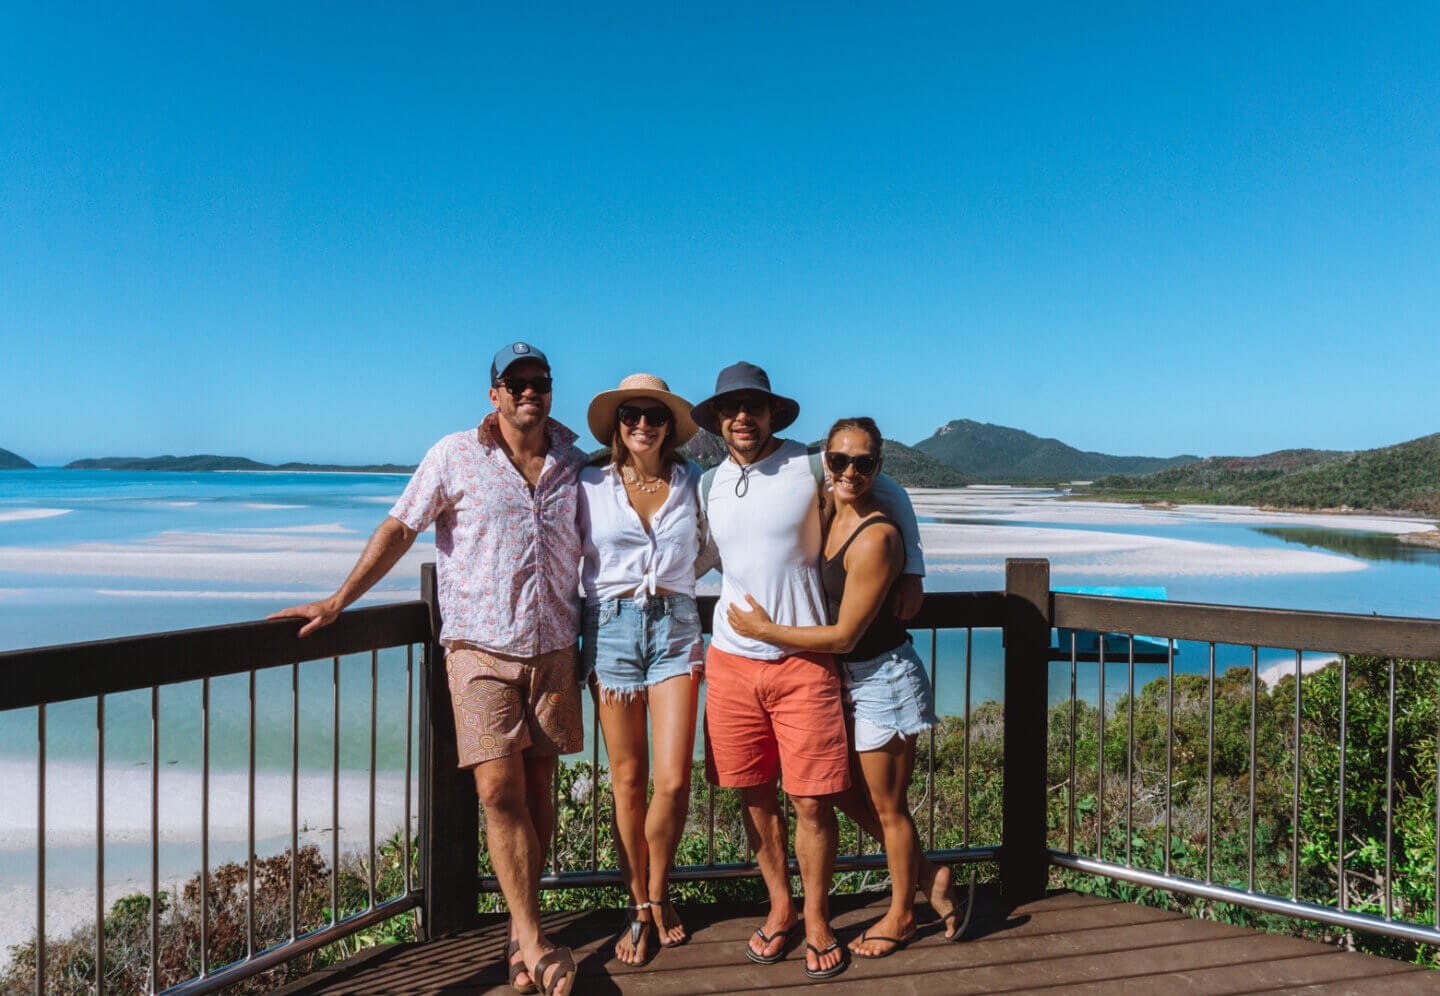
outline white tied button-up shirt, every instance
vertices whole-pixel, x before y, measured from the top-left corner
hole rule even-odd
[[[701,547],[702,521],[698,492],[701,468],[680,460],[671,468],[669,496],[646,528],[630,502],[619,470],[611,464],[583,467],[579,476],[577,515],[582,540],[583,560],[581,583],[586,599],[609,599],[635,594],[638,598],[661,591],[694,596],[696,585],[695,569]]]

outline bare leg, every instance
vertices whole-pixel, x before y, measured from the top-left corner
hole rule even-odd
[[[646,795],[649,773],[645,702],[637,696],[624,700],[600,692],[595,699],[609,759],[614,807],[614,820],[620,867],[632,906],[642,906],[647,903],[646,880],[649,856],[646,834]],[[615,944],[615,958],[627,964],[642,964],[650,954],[651,935],[648,928],[642,931],[638,944],[633,944],[629,932],[622,934]],[[634,913],[641,922],[650,922],[652,915],[648,908]]]
[[[553,782],[558,760],[555,756],[534,756],[527,751],[521,754],[524,774],[526,802],[530,813],[530,819],[540,845],[536,855],[535,872],[537,882],[543,870],[553,836],[554,821]],[[523,968],[514,981],[522,988],[531,981],[528,970]],[[513,916],[509,928],[509,936],[513,941],[517,936]],[[512,961],[524,964],[523,956],[517,951]]]
[[[837,808],[856,823],[864,831],[877,841],[884,840],[884,830],[869,793],[865,787],[865,778],[858,755],[852,750],[850,754],[852,781],[852,789],[837,798]],[[940,917],[946,917],[954,910],[956,901],[951,892],[953,874],[949,866],[933,864],[921,849],[918,855],[918,885],[926,900]],[[952,936],[956,923],[952,921],[948,924],[947,937]]]
[[[832,882],[838,844],[838,830],[834,809],[834,800],[832,796],[812,797],[791,796],[796,812],[796,851],[804,894],[804,914],[806,926],[806,941],[818,951],[824,952],[837,940],[829,924],[828,897]],[[838,948],[820,955],[807,951],[806,966],[815,971],[830,969],[842,960],[843,952]]]
[[[776,792],[776,781],[771,781],[760,785],[744,787],[741,792],[747,829],[769,897],[770,913],[760,929],[773,940],[764,945],[758,936],[752,935],[748,944],[755,954],[770,957],[783,950],[786,935],[799,920],[790,890],[786,850],[786,823]]]
[[[920,843],[908,806],[907,791],[914,765],[915,751],[913,740],[895,737],[880,749],[861,753],[859,757],[865,785],[878,816],[892,884],[891,906],[885,915],[850,945],[852,952],[871,957],[882,956],[894,948],[897,943],[867,938],[889,937],[900,941],[907,940],[915,932],[914,897],[917,881]]]
[[[539,914],[538,881],[544,850],[531,809],[531,770],[553,772],[555,758],[537,760],[533,765],[516,755],[479,763],[474,770],[477,792],[486,815],[487,844],[511,917],[513,931],[526,965],[532,965],[544,954],[555,947],[542,933]],[[553,821],[553,816],[540,811],[541,822]],[[543,809],[551,809],[547,792]]]
[[[659,926],[662,942],[669,945],[683,943],[688,936],[673,907],[668,902],[669,877],[688,812],[698,690],[698,680],[692,676],[677,676],[651,687],[648,692],[654,756],[654,791],[645,820],[645,833],[650,861],[648,875],[648,897],[655,905],[651,911]]]

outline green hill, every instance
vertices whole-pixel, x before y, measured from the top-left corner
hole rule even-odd
[[[1396,445],[1358,452],[1288,450],[1251,458],[1215,457],[1188,467],[1140,476],[1107,478],[1097,482],[1091,496],[1111,499],[1172,500],[1309,509],[1364,509],[1440,515],[1440,432]]]
[[[915,444],[915,449],[964,474],[988,481],[1053,481],[1090,480],[1114,474],[1140,474],[1193,462],[1200,458],[1190,455],[1164,458],[1110,455],[1091,451],[1081,451],[1052,438],[1042,438],[1018,429],[963,419],[946,423],[930,437]]]
[[[35,465],[19,455],[0,447],[0,470],[27,469],[35,469]]]

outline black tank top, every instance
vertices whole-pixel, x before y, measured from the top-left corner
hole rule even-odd
[[[861,661],[870,659],[903,645],[909,638],[908,632],[892,611],[896,585],[893,581],[877,615],[854,648],[848,653],[839,657],[843,661]],[[834,557],[822,559],[821,580],[825,598],[828,621],[832,624],[836,623],[847,579],[844,558],[850,546],[861,532],[871,525],[883,523],[895,525],[893,520],[881,514],[863,520]]]

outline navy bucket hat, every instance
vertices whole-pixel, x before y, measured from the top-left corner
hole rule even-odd
[[[726,395],[743,392],[752,392],[768,395],[772,405],[772,432],[778,432],[789,426],[798,418],[800,406],[794,399],[776,394],[771,388],[768,376],[762,368],[743,360],[723,369],[718,376],[714,393],[694,406],[690,414],[696,424],[707,431],[716,434],[720,434],[720,422],[714,410],[714,403]]]

